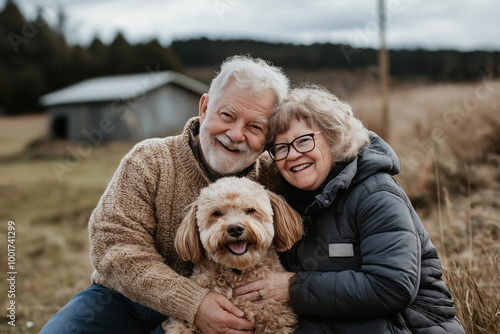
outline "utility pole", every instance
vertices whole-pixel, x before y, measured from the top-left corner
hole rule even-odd
[[[379,64],[379,73],[381,90],[382,100],[382,125],[380,135],[385,141],[389,142],[390,132],[390,120],[389,97],[388,79],[389,71],[388,53],[386,47],[386,20],[384,0],[378,0],[379,14],[380,45],[378,62]]]

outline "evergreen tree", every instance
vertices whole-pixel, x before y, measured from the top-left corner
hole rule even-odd
[[[101,39],[95,36],[88,48],[89,58],[90,56],[89,69],[89,76],[101,76],[107,73],[105,67],[108,56],[108,47],[103,43]]]
[[[28,42],[29,29],[27,28],[28,24],[16,4],[11,0],[7,0],[4,8],[0,13],[0,34],[1,38],[0,43],[0,56],[4,59],[13,59],[15,55],[19,53],[20,48]]]
[[[121,74],[133,72],[138,72],[141,71],[133,66],[136,61],[136,56],[134,50],[132,46],[126,39],[122,32],[118,32],[112,42],[108,48],[108,54],[104,65],[106,74]]]
[[[146,68],[157,69],[157,67],[160,71],[171,70],[178,71],[182,71],[180,63],[178,59],[170,48],[166,48],[161,45],[157,39],[155,39],[147,43],[136,45],[136,50],[137,54],[135,67],[144,72]]]

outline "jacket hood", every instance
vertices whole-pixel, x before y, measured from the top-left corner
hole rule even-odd
[[[376,133],[369,131],[370,143],[369,145],[361,150],[357,157],[357,172],[353,179],[353,182],[359,182],[376,173],[383,172],[393,175],[399,174],[401,168],[399,160],[393,149],[381,138]]]
[[[401,168],[399,160],[393,149],[381,138],[373,132],[369,131],[370,142],[368,146],[364,147],[356,157],[349,161],[342,163],[345,167],[340,171],[338,175],[331,179],[325,187],[322,193],[316,196],[316,200],[319,202],[320,206],[327,206],[332,203],[339,188],[345,189],[357,183],[361,182],[372,175],[381,172],[387,173],[391,175],[395,175],[399,173]]]

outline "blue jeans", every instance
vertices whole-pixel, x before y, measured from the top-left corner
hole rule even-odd
[[[168,317],[156,311],[134,302],[116,291],[109,289],[97,284],[94,284],[75,295],[61,310],[54,315],[42,329],[40,334],[64,334],[69,333],[74,334],[115,333],[131,333],[158,334],[163,333],[161,325]]]

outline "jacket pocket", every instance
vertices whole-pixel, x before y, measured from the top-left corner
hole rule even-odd
[[[361,262],[359,243],[357,243],[347,240],[342,240],[330,242],[320,238],[316,238],[315,240],[308,239],[303,241],[300,245],[297,254],[297,259],[302,265],[302,270],[311,271],[319,271],[323,272],[349,270],[359,271]]]

